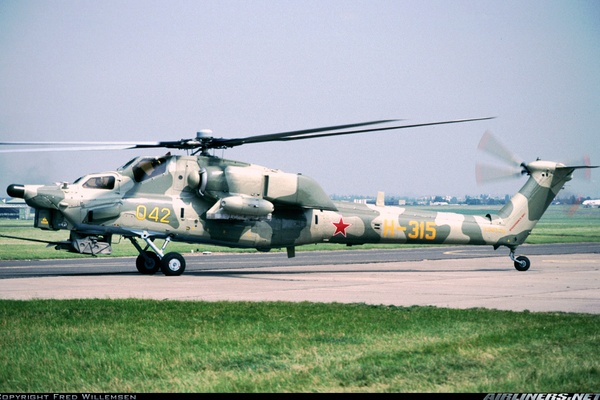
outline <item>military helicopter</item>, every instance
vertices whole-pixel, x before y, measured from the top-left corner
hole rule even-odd
[[[492,117],[378,127],[373,126],[399,120],[381,120],[229,139],[213,137],[210,131],[200,131],[195,138],[172,141],[144,142],[0,142],[4,146],[21,145],[0,152],[31,151],[47,151],[39,145],[59,146],[53,151],[164,148],[170,151],[165,155],[135,157],[114,171],[88,174],[70,183],[47,185],[12,184],[6,189],[9,196],[24,199],[35,211],[34,226],[43,230],[70,230],[69,240],[51,243],[56,249],[91,255],[110,254],[113,235],[119,235],[129,240],[139,253],[135,266],[141,274],[162,273],[169,276],[181,275],[187,266],[184,257],[176,252],[164,252],[171,241],[256,249],[262,251],[285,247],[288,257],[294,257],[296,246],[318,243],[341,243],[349,246],[370,243],[406,243],[491,245],[496,249],[505,245],[517,271],[527,271],[531,261],[524,255],[515,256],[515,249],[524,242],[551,202],[576,169],[594,168],[588,165],[568,166],[560,163],[538,160],[526,164],[515,158],[488,134],[482,139],[481,148],[510,163],[516,170],[479,169],[479,175],[494,179],[509,176],[529,175],[527,182],[496,215],[473,216],[444,212],[418,212],[398,206],[385,206],[380,191],[375,205],[332,201],[316,181],[307,176],[210,155],[210,151],[255,143],[312,139],[331,136],[486,120]],[[172,155],[170,150],[185,150],[187,155]],[[154,243],[156,239],[165,240],[160,248]]]

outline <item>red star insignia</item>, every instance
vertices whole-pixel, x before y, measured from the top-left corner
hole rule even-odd
[[[334,234],[333,232],[333,236],[337,235],[338,234],[342,234],[345,238],[346,236],[346,229],[352,224],[345,223],[344,224],[343,219],[341,216],[339,222],[332,222],[332,223],[336,228]]]

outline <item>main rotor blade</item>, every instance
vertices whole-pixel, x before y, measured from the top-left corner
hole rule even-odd
[[[279,137],[306,134],[325,131],[345,129],[369,125],[399,121],[397,119],[381,120],[350,124],[324,127],[263,135],[234,139],[223,139],[208,137],[200,137],[192,139],[184,139],[173,141],[135,142],[131,141],[123,142],[85,142],[81,141],[47,142],[26,141],[10,142],[0,142],[0,146],[69,146],[67,147],[1,149],[0,153],[33,152],[80,151],[107,150],[121,150],[130,149],[155,148],[198,149],[223,148],[237,146],[242,144],[268,141],[275,140]]]
[[[137,148],[137,145],[100,145],[86,146],[80,145],[82,146],[60,147],[36,148],[28,148],[6,149],[0,149],[0,153],[13,153],[36,152],[54,152],[77,151],[95,151],[118,150],[122,150],[133,149]],[[161,147],[155,145],[154,147]]]
[[[341,135],[345,135],[389,130],[409,128],[437,125],[476,121],[492,119],[496,117],[486,117],[484,118],[466,119],[423,123],[386,127],[365,129],[337,132],[317,133],[320,132],[341,129],[341,127],[335,127],[315,129],[274,134],[254,136],[245,138],[229,139],[215,139],[211,144],[210,148],[224,148],[238,146],[243,144],[279,141],[287,141],[318,138]],[[355,126],[367,125],[386,122],[397,121],[395,120],[388,120],[386,121],[379,121],[367,123],[355,124]]]
[[[148,147],[160,147],[160,142],[88,142],[80,141],[48,142],[25,141],[15,142],[9,142],[1,141],[0,146],[51,146],[49,147],[40,147],[34,148],[26,147],[6,149],[0,149],[0,153],[42,152],[82,151],[91,151],[116,150],[135,149],[139,146]],[[64,147],[53,147],[55,146],[66,146]]]
[[[241,138],[234,138],[230,139],[218,138],[213,139],[211,147],[232,147],[250,143],[257,143],[273,141],[278,141],[286,138],[320,132],[345,129],[377,124],[399,121],[398,119],[392,119],[388,120],[382,120],[333,126],[316,128],[284,132],[260,135],[252,136]],[[304,137],[298,137],[299,139]]]
[[[110,142],[100,141],[96,142],[92,141],[62,141],[48,142],[26,141],[16,142],[12,141],[10,142],[0,141],[0,145],[17,145],[21,146],[36,145],[47,145],[54,146],[52,145],[73,146],[93,146],[97,145],[106,146],[112,145],[119,146],[123,146],[130,145],[128,146],[145,145],[157,145],[161,142],[149,142],[151,141],[145,142],[122,141]]]
[[[492,135],[490,131],[486,131],[482,137],[478,146],[478,150],[479,149],[486,152],[502,161],[512,165],[521,165],[522,161],[513,153],[509,150]]]
[[[317,138],[339,135],[344,135],[427,126],[486,120],[496,118],[494,117],[454,120],[413,124],[397,126],[342,131],[346,129],[355,128],[378,124],[401,121],[397,119],[381,120],[308,129],[229,139],[201,136],[191,139],[183,139],[174,141],[122,142],[82,142],[78,141],[56,142],[35,142],[31,141],[11,142],[0,142],[0,146],[65,146],[63,147],[2,149],[0,153],[31,152],[64,151],[124,150],[129,149],[156,148],[165,148],[185,150],[195,150],[204,151],[210,149],[222,149],[252,143],[259,143],[277,141],[286,141]]]

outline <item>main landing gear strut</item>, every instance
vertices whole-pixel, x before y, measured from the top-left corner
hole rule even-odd
[[[164,254],[164,251],[171,239],[170,236],[166,238],[162,248],[159,249],[154,243],[152,238],[144,231],[141,237],[147,245],[144,249],[140,246],[135,237],[129,237],[129,239],[138,251],[139,255],[136,260],[136,266],[138,271],[143,274],[155,274],[159,269],[167,276],[177,276],[183,273],[186,265],[184,257],[180,254],[175,252]],[[149,247],[154,251],[148,251]]]
[[[531,264],[529,259],[525,256],[521,255],[515,257],[514,253],[515,249],[510,249],[510,253],[509,255],[511,259],[514,263],[514,267],[519,271],[527,271],[530,267]]]

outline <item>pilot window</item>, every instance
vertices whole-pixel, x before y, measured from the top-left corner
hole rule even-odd
[[[135,182],[141,182],[156,176],[163,174],[166,170],[167,165],[166,158],[144,158],[137,162],[132,168]]]
[[[115,176],[99,176],[97,177],[92,177],[87,180],[82,186],[85,188],[98,189],[110,190],[114,189],[115,185]]]

